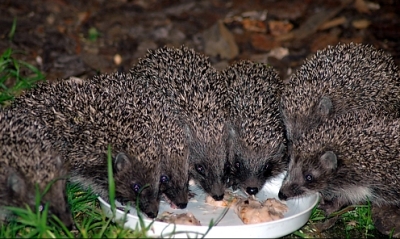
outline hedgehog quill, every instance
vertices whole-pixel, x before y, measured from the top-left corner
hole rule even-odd
[[[391,57],[382,51],[366,45],[349,43],[351,44],[338,44],[317,52],[314,56],[304,62],[300,69],[291,76],[288,83],[283,92],[281,101],[282,115],[284,120],[289,141],[299,136],[304,132],[323,123],[325,119],[329,119],[353,110],[366,109],[372,113],[394,117],[400,117],[400,85],[398,69]]]

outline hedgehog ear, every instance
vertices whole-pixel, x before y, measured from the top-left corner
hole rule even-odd
[[[322,115],[327,116],[331,113],[333,106],[333,104],[330,98],[326,96],[323,96],[321,99],[320,103],[319,101],[318,109],[321,114]]]
[[[114,168],[115,172],[119,172],[123,170],[125,168],[129,168],[131,167],[129,158],[125,153],[121,152],[120,153],[119,152],[115,158],[114,163]]]
[[[279,146],[278,150],[276,152],[273,156],[273,158],[277,158],[281,159],[287,156],[286,153],[287,155],[287,148],[286,144],[282,143]]]
[[[26,187],[24,179],[17,173],[15,172],[11,172],[7,179],[7,187],[12,190],[13,194],[19,195],[24,193],[26,191]]]
[[[323,167],[326,169],[333,170],[337,168],[337,158],[336,154],[332,151],[327,151],[322,155],[320,159]]]

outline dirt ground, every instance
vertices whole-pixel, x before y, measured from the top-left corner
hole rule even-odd
[[[208,55],[216,68],[221,69],[242,58],[270,64],[278,70],[282,78],[286,79],[305,59],[324,47],[341,42],[353,42],[370,44],[392,55],[397,64],[400,65],[400,1],[396,0],[225,0],[92,0],[85,1],[75,0],[1,0],[0,5],[0,49],[2,53],[8,46],[21,53],[15,56],[34,65],[45,73],[47,80],[51,80],[73,76],[85,78],[101,73],[108,73],[116,71],[127,71],[149,49],[154,49],[165,45],[174,46],[185,45]],[[13,38],[9,39],[8,35],[15,17],[17,21],[16,31]]]

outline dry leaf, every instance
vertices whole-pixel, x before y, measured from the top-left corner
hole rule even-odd
[[[346,23],[347,20],[346,17],[342,16],[341,17],[335,18],[331,20],[326,22],[319,27],[318,29],[320,30],[324,30],[332,28],[343,24]]]
[[[244,29],[250,31],[254,32],[258,32],[265,33],[266,31],[266,26],[264,22],[262,21],[250,19],[243,19],[242,24]]]
[[[362,20],[355,20],[352,22],[352,26],[356,28],[357,29],[364,29],[368,27],[371,23],[370,21],[365,19],[360,19]]]
[[[268,23],[271,34],[271,35],[275,36],[279,36],[285,34],[289,32],[293,29],[293,25],[290,22],[286,21],[269,21]]]
[[[370,13],[370,9],[368,7],[367,3],[363,0],[355,0],[354,5],[354,6],[358,12],[363,13]]]

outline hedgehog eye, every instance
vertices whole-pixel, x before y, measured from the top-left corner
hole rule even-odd
[[[235,162],[235,167],[236,169],[240,169],[241,165],[239,162]]]
[[[205,170],[203,166],[201,165],[196,164],[195,167],[196,171],[200,174],[204,176],[205,174]]]
[[[140,188],[141,188],[140,184],[136,183],[133,183],[131,186],[131,188],[134,190],[132,191],[139,192]]]
[[[165,175],[162,175],[160,178],[160,183],[168,183],[169,181],[169,177]]]
[[[308,173],[305,177],[305,179],[307,182],[311,182],[313,180],[313,176],[309,174]]]
[[[264,170],[269,170],[271,166],[271,164],[269,162],[265,164]]]
[[[224,172],[225,174],[229,174],[230,172],[231,166],[229,162],[226,162],[224,165]]]
[[[264,170],[264,175],[265,177],[269,177],[271,176],[272,168],[272,164],[269,162],[265,164],[264,167],[263,172]]]

